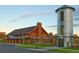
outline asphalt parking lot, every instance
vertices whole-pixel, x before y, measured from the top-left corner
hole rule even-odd
[[[0,44],[0,53],[47,53],[47,51],[45,50],[37,49],[33,49],[29,48],[31,49],[25,48],[17,48],[15,44]]]

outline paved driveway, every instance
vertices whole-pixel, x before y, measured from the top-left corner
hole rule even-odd
[[[41,49],[37,49],[25,48],[16,48],[16,45],[12,44],[0,44],[0,53],[47,53],[47,50]]]

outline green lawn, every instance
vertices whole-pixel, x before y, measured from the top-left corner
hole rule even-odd
[[[51,45],[47,44],[17,44],[17,47],[22,48],[40,48],[51,47]]]
[[[53,52],[64,53],[79,53],[79,48],[62,48],[58,49],[48,50],[49,52]]]
[[[4,40],[0,38],[0,43],[4,43]]]
[[[63,48],[66,49],[70,49],[75,50],[79,50],[79,48]]]

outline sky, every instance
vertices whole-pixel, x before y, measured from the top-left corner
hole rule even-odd
[[[57,32],[57,28],[55,27],[47,27],[50,26],[57,25],[57,13],[55,13],[55,10],[61,6],[62,5],[0,5],[0,32],[6,32],[7,34],[14,30],[19,28],[23,28],[32,26],[36,26],[37,24],[37,22],[42,22],[42,25],[48,33],[52,32],[54,34],[58,33]],[[78,5],[73,5],[72,8],[73,6],[76,10],[74,13],[74,18],[78,18],[79,16],[79,10]],[[79,27],[74,27],[74,33],[75,33],[79,34],[79,29],[78,31]],[[79,22],[79,20],[75,20],[77,21],[73,20],[74,22],[74,23],[78,24]]]

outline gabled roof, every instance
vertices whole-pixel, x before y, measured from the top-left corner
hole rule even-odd
[[[21,34],[25,34],[33,30],[36,26],[32,26],[32,27],[23,28],[19,29],[17,29],[8,34],[9,35],[14,35]]]

